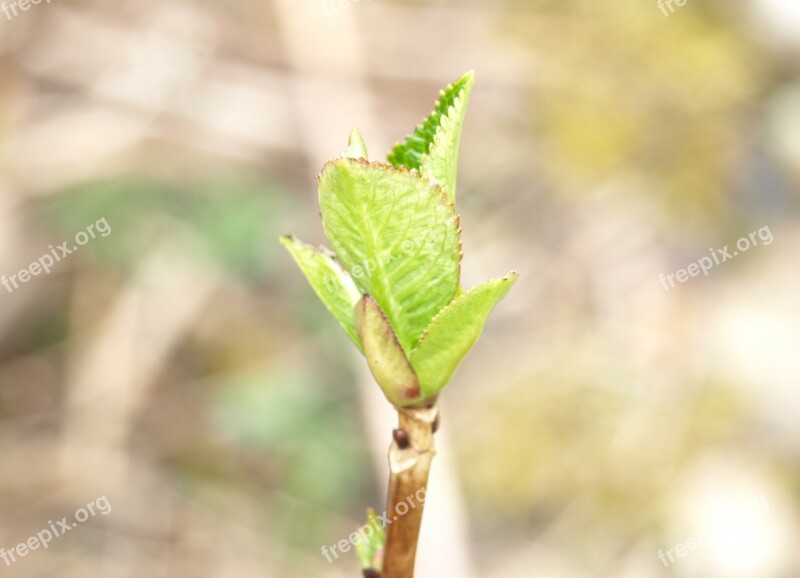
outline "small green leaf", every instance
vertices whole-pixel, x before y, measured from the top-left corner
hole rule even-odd
[[[355,541],[354,545],[356,556],[362,569],[368,569],[373,568],[372,563],[372,551],[369,542],[359,538]]]
[[[419,379],[424,397],[436,396],[450,380],[459,364],[478,339],[493,307],[505,296],[516,281],[519,275],[515,272],[510,272],[505,278],[490,280],[474,288],[456,299],[446,307],[435,317],[426,331],[418,347],[411,355],[411,363]]]
[[[404,351],[408,353],[415,347],[434,315],[452,300],[458,289],[460,273],[460,233],[453,205],[446,201],[440,189],[415,173],[380,163],[369,163],[361,159],[342,158],[327,163],[319,178],[319,201],[324,229],[339,261],[350,274],[361,291],[372,296],[386,315]]]
[[[281,236],[280,241],[293,257],[305,275],[317,295],[342,326],[348,335],[358,348],[363,351],[363,347],[359,338],[354,324],[353,315],[354,307],[360,298],[361,294],[348,273],[344,271],[332,256],[326,252],[301,242],[292,236]]]
[[[456,188],[459,147],[463,123],[475,77],[470,72],[464,77],[467,81],[453,103],[447,114],[442,117],[434,139],[427,153],[422,156],[420,167],[420,172],[442,187],[451,201],[456,202]]]
[[[372,526],[375,530],[374,532],[368,534],[370,545],[374,552],[377,552],[385,547],[385,531],[382,523],[380,519],[377,515],[374,509],[370,508],[368,510],[368,526]]]
[[[461,126],[474,80],[474,73],[471,70],[441,92],[432,114],[402,143],[398,143],[388,155],[388,161],[395,166],[404,166],[410,169],[422,170],[444,188],[451,200],[455,200],[455,178],[458,144],[461,132]],[[429,159],[424,163],[426,155]]]
[[[373,376],[390,402],[397,407],[408,407],[420,401],[420,385],[415,373],[398,342],[394,332],[389,322],[374,299],[368,295],[364,295],[355,310],[354,317],[359,336],[364,346],[364,353]]]
[[[383,550],[385,546],[385,531],[380,520],[373,509],[371,507],[368,512],[367,524],[358,529],[359,538],[355,542],[355,546],[356,554],[362,569],[373,569],[378,572],[382,571]]]
[[[352,158],[361,158],[368,159],[367,147],[358,129],[353,129],[349,136],[349,141],[347,149],[344,152],[342,156]]]

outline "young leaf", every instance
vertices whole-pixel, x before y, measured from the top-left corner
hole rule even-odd
[[[454,300],[435,317],[426,331],[418,347],[411,355],[411,363],[420,381],[424,397],[436,396],[450,380],[460,362],[478,339],[493,307],[505,296],[516,281],[519,275],[515,272],[511,272],[504,278],[487,281]]]
[[[355,546],[356,554],[362,569],[372,569],[378,572],[382,571],[382,560],[383,550],[385,546],[385,531],[379,519],[374,510],[371,507],[368,511],[368,520],[366,524],[360,528],[358,532],[360,536],[355,542]],[[366,536],[366,540],[362,537]]]
[[[374,529],[374,533],[368,533],[369,541],[373,551],[377,551],[385,547],[385,531],[382,523],[376,513],[374,509],[370,508],[368,510],[368,526],[372,526]]]
[[[385,164],[342,158],[327,163],[319,178],[319,201],[324,229],[339,261],[352,276],[357,286],[376,300],[390,322],[404,351],[408,353],[415,347],[433,316],[452,300],[458,288],[460,273],[460,233],[453,205],[446,201],[440,189],[414,173]]]
[[[443,188],[451,201],[455,202],[456,198],[457,165],[462,127],[474,79],[472,73],[467,74],[468,79],[464,87],[455,99],[447,115],[442,117],[434,139],[427,153],[422,156],[420,170],[422,174],[428,177]]]
[[[390,402],[394,405],[400,407],[410,406],[419,401],[420,391],[420,384],[414,371],[400,346],[389,322],[374,299],[368,295],[363,295],[354,312],[355,324],[360,338],[364,346],[364,353],[373,376]]]
[[[372,564],[372,551],[369,542],[359,538],[357,538],[354,544],[355,553],[361,568],[366,570],[373,567]]]
[[[279,241],[288,250],[303,272],[317,295],[342,326],[347,334],[359,349],[363,351],[363,347],[357,333],[353,318],[353,310],[361,295],[349,274],[343,270],[333,257],[328,253],[301,242],[292,236],[282,236]]]
[[[358,130],[359,129],[354,129],[350,132],[348,146],[342,156],[352,158],[361,158],[368,159],[368,155],[367,148],[362,136]]]
[[[440,93],[440,97],[431,115],[402,143],[397,144],[388,156],[388,161],[395,166],[404,166],[410,169],[422,170],[442,186],[451,200],[455,200],[455,179],[458,145],[463,119],[474,80],[474,73],[470,71]],[[425,155],[429,157],[427,163],[423,163]]]

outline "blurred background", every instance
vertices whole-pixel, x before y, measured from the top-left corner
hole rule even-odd
[[[0,289],[0,546],[8,549],[103,495],[113,507],[11,565],[0,562],[0,574],[18,577],[352,577],[360,574],[352,552],[330,562],[320,553],[363,524],[366,507],[384,508],[388,442],[396,419],[358,355],[276,240],[289,231],[310,243],[323,243],[314,180],[323,163],[343,151],[350,128],[360,128],[376,160],[429,113],[439,89],[472,68],[478,77],[462,139],[458,211],[462,214],[465,288],[516,268],[522,276],[441,399],[442,416],[416,574],[425,577],[798,578],[800,572],[800,144],[800,5],[794,0],[641,1],[161,0],[55,0],[22,8],[8,3],[0,17],[0,275],[19,277]],[[775,238],[666,291],[659,279],[765,226]],[[73,238],[86,243],[25,283],[19,272]]]

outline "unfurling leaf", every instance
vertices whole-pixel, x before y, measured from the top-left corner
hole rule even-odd
[[[349,274],[344,270],[329,253],[301,242],[292,236],[281,236],[280,241],[293,257],[307,278],[313,289],[320,299],[339,322],[345,331],[358,348],[364,351],[355,327],[353,317],[353,310],[361,295]]]
[[[519,277],[516,272],[511,272],[506,277],[485,282],[457,298],[446,307],[435,317],[426,331],[417,349],[412,353],[410,360],[421,384],[422,392],[425,397],[435,396],[450,380],[460,362],[478,339],[492,309],[508,292]]]
[[[355,324],[364,348],[364,353],[373,376],[387,398],[392,404],[401,407],[407,407],[420,402],[420,385],[416,375],[397,339],[390,323],[375,300],[368,295],[363,295],[355,310]]]
[[[356,554],[362,569],[372,569],[379,573],[382,569],[383,551],[385,547],[385,531],[379,517],[371,507],[368,511],[367,524],[361,527],[358,531],[358,537],[355,542],[355,546]]]
[[[461,244],[459,218],[455,212],[457,164],[462,127],[474,82],[471,70],[441,92],[433,112],[401,143],[388,154],[388,163],[369,162],[366,144],[358,130],[352,130],[343,156],[325,164],[319,176],[318,198],[323,227],[335,255],[309,247],[289,236],[281,239],[308,278],[314,290],[367,359],[371,372],[389,401],[399,408],[412,408],[433,402],[454,374],[461,361],[478,339],[493,308],[507,293],[518,278],[516,273],[481,284],[464,294],[460,284]],[[371,551],[363,549],[364,561]]]
[[[447,115],[441,118],[440,125],[428,152],[422,157],[420,169],[422,174],[441,186],[451,201],[455,202],[456,196],[457,170],[460,138],[471,91],[475,78],[469,73],[468,81],[455,100]]]
[[[441,186],[451,201],[455,201],[457,163],[461,130],[474,81],[474,73],[470,71],[440,93],[440,97],[431,115],[402,143],[397,144],[388,156],[388,161],[394,165],[418,170],[437,184]]]
[[[324,230],[340,263],[349,272],[358,287],[377,301],[392,326],[403,349],[408,354],[415,347],[434,315],[452,300],[458,289],[460,273],[460,234],[453,204],[446,201],[440,189],[414,173],[384,164],[346,158],[332,161],[326,164],[319,178],[319,200]]]
[[[356,129],[353,129],[350,134],[347,148],[342,155],[343,157],[368,159],[367,147],[360,132]]]

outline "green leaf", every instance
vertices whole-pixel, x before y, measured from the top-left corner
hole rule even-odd
[[[446,201],[440,189],[414,173],[385,164],[342,158],[327,163],[319,178],[319,201],[324,229],[339,261],[351,275],[357,286],[376,300],[388,319],[404,351],[410,354],[433,317],[452,300],[458,289],[460,273],[460,234],[453,204]]]
[[[368,569],[373,568],[372,563],[372,551],[369,542],[359,537],[354,543],[354,548],[359,564],[362,569]]]
[[[382,523],[380,519],[377,515],[374,509],[370,508],[368,510],[368,525],[375,527],[375,532],[368,534],[370,545],[375,552],[385,547],[385,531]]]
[[[455,202],[456,198],[457,165],[462,127],[474,79],[472,73],[467,74],[468,80],[450,108],[447,115],[442,117],[434,139],[427,153],[422,156],[420,167],[420,172],[442,187],[451,201]]]
[[[505,296],[516,281],[519,275],[515,272],[511,272],[505,278],[490,280],[474,288],[456,299],[446,307],[435,317],[426,331],[418,347],[411,355],[411,363],[421,383],[423,396],[427,397],[436,396],[450,380],[459,364],[478,339],[493,307]]]
[[[359,129],[354,129],[350,132],[348,146],[342,156],[352,158],[361,158],[368,159],[368,155],[367,148],[362,136],[358,130]]]
[[[389,322],[374,299],[368,295],[364,295],[355,310],[354,317],[359,336],[364,346],[364,353],[373,376],[390,402],[397,407],[408,407],[420,402],[420,385],[416,375],[399,343]]]
[[[440,97],[431,115],[402,143],[398,143],[388,155],[388,161],[393,165],[420,170],[442,186],[451,200],[455,200],[455,178],[459,140],[464,116],[472,87],[474,83],[474,73],[470,71],[440,93]]]
[[[379,572],[382,570],[382,564],[383,550],[385,546],[385,531],[380,520],[373,509],[371,507],[368,511],[368,519],[367,524],[361,527],[358,532],[360,536],[355,542],[356,555],[363,570],[371,568]]]
[[[348,273],[343,270],[333,257],[329,253],[301,242],[292,236],[281,236],[280,241],[293,257],[305,275],[317,295],[342,326],[347,334],[359,349],[363,352],[363,347],[359,338],[354,324],[353,315],[354,308],[360,298],[361,294]]]

